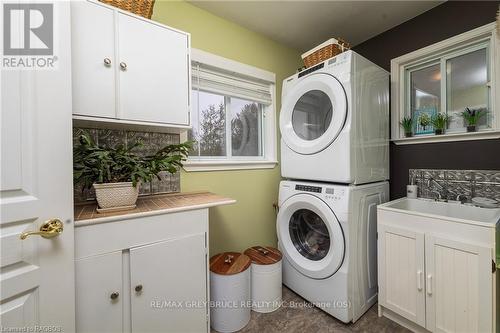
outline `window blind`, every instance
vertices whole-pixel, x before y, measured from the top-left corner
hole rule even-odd
[[[262,103],[268,105],[272,103],[271,87],[273,83],[243,75],[197,62],[192,62],[192,85],[194,89],[245,99]]]

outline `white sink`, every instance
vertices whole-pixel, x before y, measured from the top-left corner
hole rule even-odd
[[[459,222],[477,224],[485,224],[493,226],[500,220],[500,208],[483,208],[452,202],[441,202],[425,199],[416,199],[402,198],[380,205],[380,209],[391,210],[432,217],[450,220],[454,220]]]

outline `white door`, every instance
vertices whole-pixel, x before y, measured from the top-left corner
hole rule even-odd
[[[197,234],[130,249],[130,261],[132,332],[206,332],[208,328],[208,313],[205,305],[207,301],[207,267],[205,234]]]
[[[115,56],[115,35],[114,10],[99,4],[87,1],[71,1],[71,8],[72,50],[73,100],[73,114],[98,117],[116,118],[115,71],[118,65]]]
[[[298,194],[289,198],[281,205],[277,219],[277,232],[283,253],[290,262],[298,271],[307,276],[318,279],[324,279],[334,274],[340,267],[343,261],[345,244],[343,232],[335,214],[322,200],[312,195],[304,194]]]
[[[379,302],[383,306],[408,319],[422,326],[425,326],[425,310],[424,261],[424,234],[406,229],[391,227],[379,224],[378,227],[378,264]]]
[[[283,99],[283,103],[280,115],[280,128],[283,140],[288,147],[299,154],[314,154],[328,147],[336,138],[342,129],[344,125],[347,113],[347,103],[345,91],[339,81],[334,77],[325,73],[317,73],[306,77],[290,90]]]
[[[491,249],[431,235],[426,235],[426,303],[427,307],[426,320],[426,328],[433,332],[492,332],[493,314],[493,288],[492,255]]]
[[[0,75],[1,93],[1,125],[0,240],[1,245],[0,260],[1,264],[0,279],[0,320],[3,331],[9,328],[32,331],[34,326],[44,326],[47,330],[70,332],[75,331],[74,250],[72,191],[72,157],[71,96],[70,13],[69,2],[53,1],[55,28],[54,40],[57,45],[57,70],[26,70],[22,71],[2,70]],[[47,234],[54,238],[43,238],[38,235],[27,236],[24,240],[20,240],[20,234],[27,231],[37,231],[44,222],[51,219],[60,219],[64,230],[58,234],[59,226]]]
[[[112,332],[123,332],[123,308],[128,302],[123,292],[122,251],[109,253],[76,260],[75,264],[76,270],[76,328],[79,333]]]
[[[165,123],[183,125],[189,125],[189,100],[190,96],[189,77],[190,66],[189,57],[189,40],[188,35],[136,18],[124,13],[117,13],[118,22],[119,50],[118,55],[120,64],[119,83],[120,99],[119,118],[130,120]]]

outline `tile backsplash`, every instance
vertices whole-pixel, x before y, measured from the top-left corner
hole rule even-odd
[[[131,145],[139,141],[143,141],[143,146],[134,148],[133,152],[142,156],[152,154],[167,145],[172,144],[177,144],[181,141],[178,134],[133,131],[109,129],[99,129],[83,128],[73,127],[73,145],[78,144],[78,138],[82,133],[87,132],[94,141],[100,146],[113,147],[119,144],[123,144],[126,146]],[[172,174],[165,172],[160,174],[161,180],[156,179],[149,183],[145,183],[141,184],[140,195],[144,195],[176,192],[180,192],[180,173]],[[74,202],[82,202],[95,199],[94,189],[82,191],[82,186],[77,185],[74,189]]]
[[[418,196],[425,198],[435,198],[435,191],[439,191],[442,193],[447,193],[447,200],[456,200],[458,195],[466,195],[468,202],[473,197],[484,197],[494,199],[500,202],[500,170],[452,170],[430,169],[409,169],[409,185],[413,182],[418,186]]]

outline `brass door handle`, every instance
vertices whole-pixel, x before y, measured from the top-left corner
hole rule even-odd
[[[49,239],[57,236],[63,232],[63,224],[60,219],[55,218],[47,221],[40,227],[39,231],[33,231],[23,232],[20,236],[20,240],[25,240],[28,236],[33,235],[40,235],[41,237]]]

